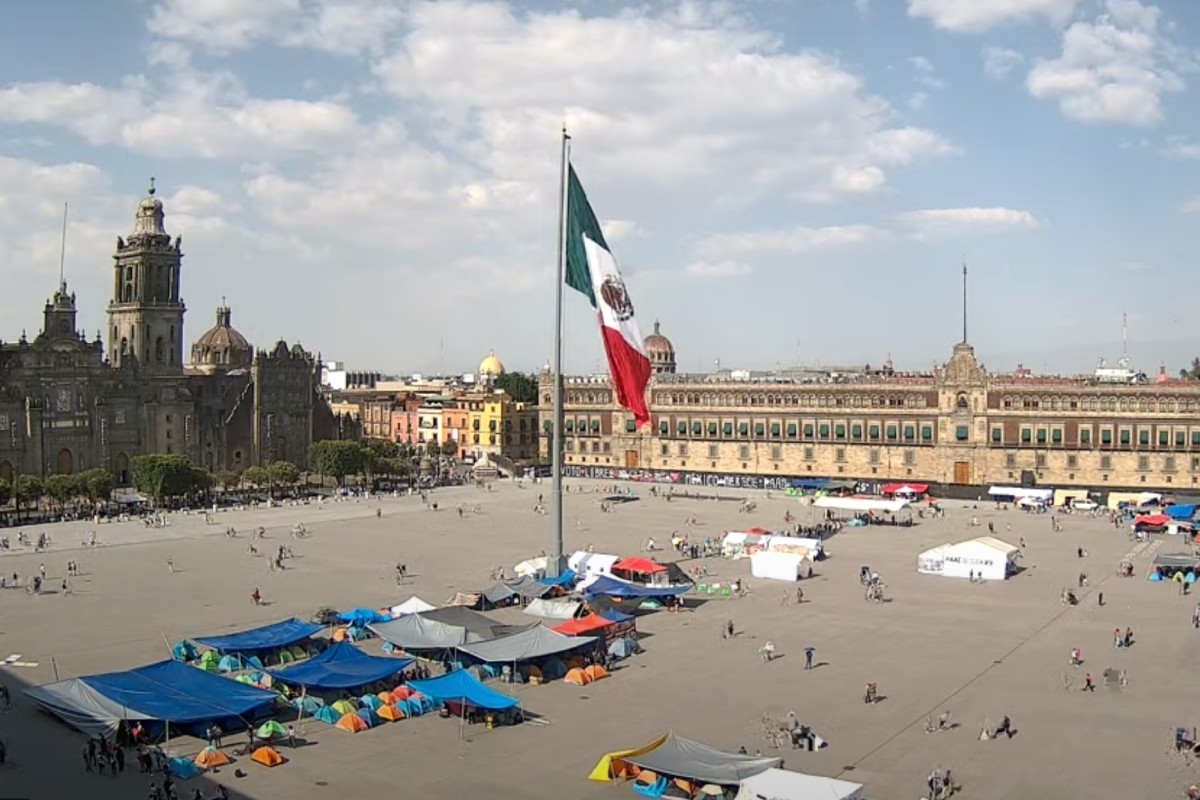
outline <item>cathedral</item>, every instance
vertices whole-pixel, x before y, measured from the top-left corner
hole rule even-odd
[[[231,324],[231,310],[223,303],[216,311],[215,325],[197,339],[185,361],[181,237],[170,238],[164,225],[164,208],[152,184],[148,196],[139,203],[131,234],[116,241],[106,347],[99,334],[91,341],[77,328],[75,296],[63,282],[45,306],[42,330],[31,342],[23,332],[18,343],[0,343],[0,479],[11,482],[16,475],[68,474],[98,467],[110,469],[120,487],[131,484],[130,460],[140,454],[183,454],[210,471],[243,469],[283,459],[305,469],[311,442],[324,439],[358,438],[357,422],[332,412],[319,390],[320,360],[298,345],[279,341],[269,350],[255,350]]]

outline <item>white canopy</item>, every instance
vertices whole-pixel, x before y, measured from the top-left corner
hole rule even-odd
[[[599,553],[592,553],[585,551],[577,551],[568,558],[568,567],[580,577],[585,577],[611,573],[612,566],[621,560],[621,556]]]
[[[919,573],[932,574],[942,574],[944,566],[945,552],[953,546],[947,543],[927,550],[919,555],[917,568]]]
[[[522,611],[529,615],[548,619],[561,620],[573,619],[578,613],[582,607],[582,602],[575,600],[551,600],[540,598],[530,601]]]
[[[761,578],[794,582],[801,578],[811,566],[812,562],[806,555],[800,553],[786,552],[760,552],[755,553],[750,556],[751,566],[751,575],[757,578]]]
[[[1020,551],[1018,547],[991,536],[984,536],[946,546],[942,551],[943,567],[940,574],[950,577],[969,577],[972,573],[987,580],[1004,580],[1015,566],[1015,562]]]
[[[843,497],[823,496],[815,499],[814,505],[819,508],[828,508],[849,511],[877,511],[894,513],[900,511],[909,506],[909,502],[902,499],[893,499],[857,497]]]
[[[536,577],[540,577],[544,575],[548,564],[548,557],[541,556],[528,559],[521,562],[514,566],[515,575],[523,577],[529,575]]]
[[[784,536],[771,537],[766,549],[770,552],[795,553],[812,557],[822,552],[824,548],[822,540],[813,538]]]
[[[862,800],[863,785],[826,777],[811,775],[776,768],[772,768],[741,781],[735,800],[761,800],[766,797],[772,800]]]
[[[989,490],[988,494],[993,497],[1032,498],[1049,502],[1053,499],[1054,489],[1040,489],[1027,487],[1005,486],[992,486]]]
[[[436,607],[416,596],[412,596],[407,600],[399,605],[393,606],[390,610],[393,616],[402,616],[408,614],[415,614],[432,610]]]

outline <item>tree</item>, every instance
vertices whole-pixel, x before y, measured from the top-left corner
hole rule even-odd
[[[227,492],[236,488],[240,484],[241,480],[240,476],[235,472],[228,470],[220,470],[214,476],[215,483]]]
[[[242,474],[241,478],[242,482],[255,488],[260,489],[269,486],[271,480],[270,475],[267,469],[259,466],[253,466],[246,469]]]
[[[300,473],[297,467],[290,462],[279,460],[268,465],[266,469],[272,490],[276,487],[292,487],[299,481]]]
[[[493,386],[504,391],[514,400],[519,402],[536,404],[538,399],[538,381],[536,376],[515,372],[498,375],[493,382]]]
[[[156,503],[168,498],[175,498],[207,492],[212,486],[212,475],[206,470],[194,467],[186,456],[171,454],[138,455],[132,459],[131,466],[135,486],[142,492],[150,496]]]
[[[63,510],[68,501],[80,496],[80,482],[78,476],[67,474],[56,474],[48,477],[44,483],[45,494]]]
[[[350,475],[358,474],[362,471],[364,449],[359,443],[348,440],[325,440],[311,444],[310,450],[310,463],[319,474],[332,476],[339,486],[343,485],[345,478]]]
[[[84,472],[79,477],[79,494],[94,504],[103,500],[107,501],[111,496],[115,486],[115,480],[111,472],[103,468],[95,468]]]
[[[365,448],[370,451],[373,456],[378,459],[387,458],[396,458],[399,454],[400,448],[398,444],[389,440],[372,439],[365,444]]]
[[[13,486],[13,495],[16,499],[18,510],[25,505],[36,504],[45,492],[42,481],[36,475],[19,475],[15,480]]]
[[[1194,358],[1193,359],[1189,368],[1183,369],[1180,370],[1180,378],[1187,380],[1200,380],[1200,357]]]
[[[9,482],[2,478],[0,478],[0,508],[8,504],[12,496],[12,487]]]
[[[457,458],[459,452],[460,446],[458,442],[454,440],[448,440],[442,444],[441,449],[442,455],[448,458]]]
[[[378,461],[376,468],[378,474],[396,477],[404,477],[408,475],[410,471],[410,467],[408,461],[400,458],[385,458]]]

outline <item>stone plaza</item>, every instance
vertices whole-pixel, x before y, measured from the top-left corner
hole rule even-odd
[[[298,726],[304,746],[281,750],[290,762],[271,771],[243,759],[214,775],[179,785],[181,798],[220,782],[237,798],[380,796],[530,798],[629,798],[629,787],[587,781],[587,774],[604,752],[641,744],[668,730],[722,749],[783,755],[786,768],[858,781],[872,800],[910,800],[924,795],[924,779],[934,767],[951,768],[966,798],[1175,797],[1200,771],[1173,753],[1173,729],[1199,724],[1190,705],[1194,601],[1171,586],[1144,580],[1152,555],[1190,550],[1180,536],[1142,546],[1104,519],[1059,515],[1064,530],[1053,532],[1050,518],[983,503],[948,503],[944,519],[918,519],[912,527],[847,528],[832,537],[799,606],[780,602],[790,584],[750,579],[747,597],[689,600],[689,613],[647,613],[637,620],[645,652],[624,662],[607,680],[581,688],[560,682],[512,688],[534,720],[489,731],[432,716],[393,723],[355,735],[309,720]],[[113,779],[86,774],[79,755],[85,737],[37,710],[21,695],[22,686],[132,667],[168,658],[170,642],[311,615],[318,607],[394,606],[414,594],[438,605],[457,591],[486,589],[492,569],[511,566],[550,547],[550,519],[531,510],[549,483],[524,486],[502,481],[490,491],[469,487],[436,490],[437,512],[413,495],[221,512],[210,526],[198,515],[170,514],[168,527],[150,530],[138,521],[99,525],[74,523],[26,529],[54,537],[48,554],[20,550],[0,555],[0,574],[32,576],[44,562],[53,590],[72,559],[82,566],[70,596],[0,590],[0,659],[11,653],[36,666],[0,668],[16,707],[0,716],[10,762],[0,769],[0,795],[35,798],[142,798],[149,781],[134,768]],[[634,555],[649,536],[666,543],[674,531],[689,531],[693,541],[755,526],[781,528],[786,511],[807,524],[813,512],[803,499],[755,493],[757,512],[740,514],[738,502],[652,497],[646,484],[626,484],[640,499],[601,513],[602,486],[571,480],[565,510],[567,549]],[[931,547],[984,534],[990,520],[1000,539],[1026,542],[1021,573],[1005,582],[979,584],[916,573],[916,555]],[[818,753],[771,750],[761,732],[764,714],[780,718],[791,710],[830,744]],[[261,553],[286,544],[296,552],[284,573],[268,573],[266,559],[248,554],[249,531],[266,527]],[[858,573],[867,564],[886,580],[890,603],[865,603]],[[749,577],[748,561],[707,560],[716,582]],[[1009,714],[1016,737],[980,742],[979,731]],[[952,732],[926,733],[926,720],[948,709],[961,726]],[[1059,602],[1083,570],[1091,576],[1077,608]],[[1111,631],[1128,626],[1136,633],[1133,648],[1113,649]],[[1128,686],[1105,687],[1101,674],[1108,668],[1127,670]],[[171,754],[195,755],[202,742],[173,738]],[[884,701],[868,707],[861,698],[866,683],[876,682]],[[769,639],[781,656],[764,665],[757,651]],[[513,608],[490,613],[507,622],[532,621]],[[1115,574],[1125,557],[1136,564],[1133,579]],[[802,670],[807,646],[815,647],[816,670]],[[405,562],[411,577],[398,587],[393,568]],[[300,522],[312,535],[293,542],[289,529]],[[1081,691],[1086,671],[1101,685],[1094,693]],[[1084,653],[1081,669],[1067,665],[1073,646]],[[719,630],[730,619],[739,633],[725,641]],[[256,607],[249,596],[257,586],[266,603]],[[81,546],[94,528],[101,545]]]

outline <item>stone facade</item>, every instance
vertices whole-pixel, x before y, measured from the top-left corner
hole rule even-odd
[[[979,364],[969,343],[956,344],[951,359],[932,375],[899,375],[890,369],[748,379],[729,375],[655,375],[648,390],[653,421],[636,431],[630,414],[617,406],[606,378],[566,378],[564,389],[565,465],[786,478],[806,477],[982,486],[1019,483],[1096,489],[1126,487],[1187,491],[1200,487],[1200,382],[1167,379],[1164,373],[1154,382],[1115,384],[1088,379],[988,374]],[[542,456],[548,459],[552,418],[552,377],[547,371],[540,380]]]
[[[89,342],[77,329],[75,297],[63,282],[45,308],[42,330],[31,343],[23,333],[16,344],[0,343],[0,477],[10,481],[18,474],[50,475],[103,467],[111,470],[120,486],[130,483],[129,463],[136,454],[179,453],[212,470],[240,469],[281,459],[305,467],[310,442],[326,438],[359,438],[358,424],[332,413],[319,390],[319,360],[299,347],[280,342],[270,351],[254,354],[243,338],[229,327],[230,311],[224,305],[218,311],[218,326],[201,337],[192,351],[196,364],[184,365],[184,305],[181,295],[182,241],[166,234],[163,205],[152,190],[138,206],[132,234],[117,240],[112,298],[108,307],[108,358],[99,335]]]

